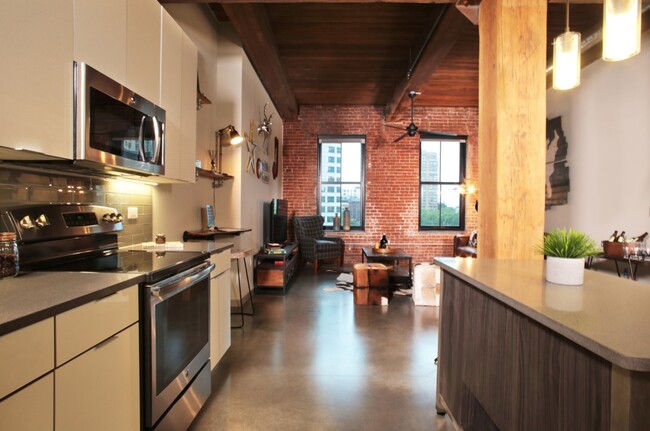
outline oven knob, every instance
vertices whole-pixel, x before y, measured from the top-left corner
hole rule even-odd
[[[109,215],[109,219],[110,223],[116,223],[117,219],[117,215],[114,213],[110,213]]]
[[[123,215],[121,213],[117,213],[116,218],[116,222],[120,223],[121,222],[124,220]]]
[[[34,228],[34,224],[30,216],[28,215],[22,218],[19,222],[20,227],[27,230],[32,229]]]
[[[107,213],[102,216],[102,221],[106,223],[110,223],[111,219],[110,221],[110,214]]]
[[[48,218],[45,214],[41,214],[36,220],[35,222],[38,227],[41,228],[48,226],[51,224]]]

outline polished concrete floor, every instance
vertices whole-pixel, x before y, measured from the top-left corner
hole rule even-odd
[[[351,291],[325,292],[324,288],[334,286],[337,273],[321,270],[316,277],[308,266],[296,277],[287,296],[254,296],[256,316],[246,318],[245,328],[232,330],[232,346],[213,373],[213,394],[192,426],[191,431],[208,430],[453,430],[449,419],[435,415],[435,402],[438,308],[414,306],[410,298],[395,297],[388,306],[354,306]]]

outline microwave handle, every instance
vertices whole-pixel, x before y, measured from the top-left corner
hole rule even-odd
[[[142,161],[146,161],[144,150],[144,125],[146,117],[143,114],[141,121],[139,129],[138,142],[138,146],[139,150],[140,158]]]
[[[155,116],[151,118],[152,120],[154,130],[155,144],[154,154],[150,162],[156,164],[159,158],[162,146],[162,140],[160,132],[159,122]]]

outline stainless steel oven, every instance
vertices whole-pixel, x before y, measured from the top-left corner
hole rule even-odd
[[[181,431],[187,429],[211,393],[211,382],[209,356],[209,274],[215,266],[208,262],[209,254],[201,252],[124,250],[118,248],[117,233],[123,229],[122,216],[113,208],[94,205],[74,205],[52,204],[20,206],[0,210],[0,231],[12,231],[17,233],[21,271],[45,270],[53,271],[117,272],[143,274],[143,282],[140,287],[141,325],[142,425],[148,429]]]
[[[145,364],[150,364],[145,375],[146,401],[146,427],[158,430],[173,430],[186,429],[210,393],[209,336],[209,276],[215,265],[206,262],[157,283],[145,285],[144,296],[146,320],[145,339]],[[208,379],[199,379],[197,383],[191,384],[200,372],[207,373]],[[182,400],[176,400],[183,393]]]

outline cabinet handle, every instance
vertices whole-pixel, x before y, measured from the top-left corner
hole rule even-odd
[[[120,292],[119,290],[114,292],[113,292],[95,300],[95,302],[99,302],[116,295]]]
[[[116,334],[96,345],[94,349],[97,350],[107,345],[113,341],[117,339],[119,334]]]

